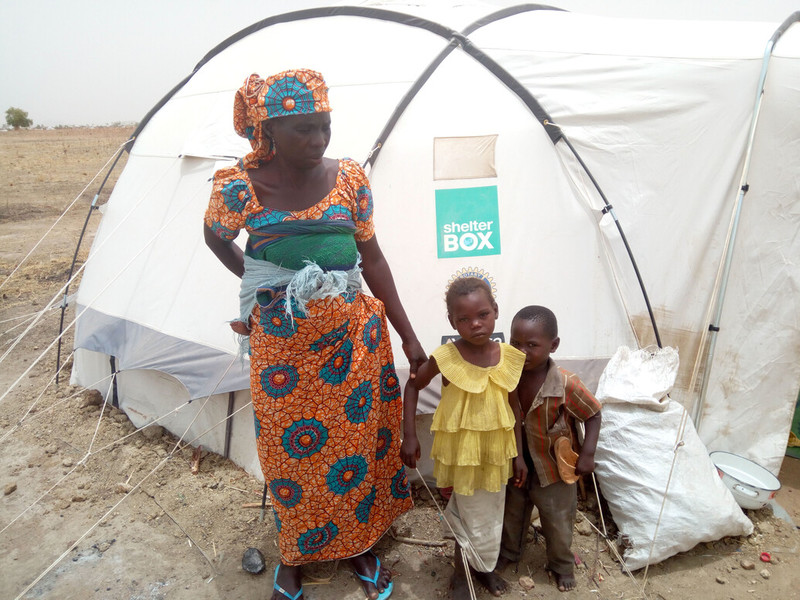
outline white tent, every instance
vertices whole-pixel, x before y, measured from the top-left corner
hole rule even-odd
[[[377,234],[414,327],[428,352],[453,333],[445,318],[443,295],[447,283],[460,272],[475,272],[492,282],[501,309],[497,335],[507,333],[514,311],[528,304],[546,304],[559,316],[561,345],[555,358],[593,384],[618,345],[645,346],[659,341],[680,350],[681,368],[673,397],[701,415],[699,434],[710,450],[731,450],[779,472],[800,380],[798,286],[800,282],[800,27],[789,28],[774,45],[762,101],[758,90],[766,48],[779,23],[650,21],[593,17],[528,5],[493,13],[472,6],[410,13],[359,7],[320,8],[267,18],[216,47],[143,121],[130,148],[130,156],[103,214],[78,294],[73,381],[91,387],[114,367],[120,404],[138,426],[181,407],[159,422],[202,445],[220,452],[226,449],[224,417],[243,407],[229,423],[230,458],[257,473],[246,365],[238,362],[227,320],[236,317],[238,282],[204,246],[201,226],[213,172],[250,149],[232,130],[232,95],[252,71],[265,75],[295,66],[322,71],[330,87],[334,134],[327,154],[365,161],[374,190]],[[744,193],[727,284],[719,285],[734,207]],[[614,218],[618,219],[644,285],[640,283]],[[394,343],[398,368],[408,370],[398,343]],[[752,143],[748,138],[758,105],[760,109]],[[717,322],[713,307],[727,289]],[[708,364],[710,326],[715,347]],[[739,192],[745,170],[747,193]],[[436,404],[433,392],[423,408]]]

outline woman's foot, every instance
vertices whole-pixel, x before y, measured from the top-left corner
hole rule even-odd
[[[270,600],[303,600],[301,580],[301,570],[300,566],[291,566],[281,563],[276,568],[272,595]]]
[[[383,566],[375,554],[370,550],[350,559],[350,563],[361,582],[365,593],[370,600],[377,600],[380,598],[388,598],[392,588],[391,575],[391,571]]]

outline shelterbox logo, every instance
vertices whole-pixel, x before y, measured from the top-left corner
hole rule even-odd
[[[501,253],[497,186],[492,186],[452,189],[435,190],[438,257],[443,258],[493,255]]]

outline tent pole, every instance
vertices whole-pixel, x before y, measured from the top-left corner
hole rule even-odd
[[[591,181],[604,203],[603,214],[610,214],[615,224],[630,260],[640,287],[652,326],[657,346],[663,348],[655,317],[639,268],[620,222],[612,206],[589,169],[568,139],[564,137],[562,138]]]
[[[133,136],[118,151],[114,161],[107,172],[99,188],[91,202],[77,243],[68,275],[61,306],[57,351],[56,372],[56,386],[59,382],[60,368],[60,364],[65,314],[68,303],[69,282],[71,281],[74,270],[77,260],[79,251],[93,211],[97,209],[97,203],[99,196],[122,155],[123,151],[130,149]]]
[[[553,122],[549,115],[529,90],[520,84],[504,69],[487,55],[473,45],[467,38],[461,43],[464,50],[483,65],[521,99],[529,109],[536,117],[550,139],[554,146],[563,139],[570,150],[590,179],[605,205],[603,211],[611,214],[622,239],[636,275],[647,308],[658,347],[662,347],[661,341],[656,322],[645,286],[629,244],[613,209],[599,185],[587,166],[557,124]]]
[[[452,31],[449,44],[444,48],[440,52],[417,78],[394,109],[372,147],[373,149],[362,164],[362,167],[373,167],[384,143],[411,102],[445,59],[457,48],[467,42],[467,36],[478,29],[488,24],[525,12],[540,10],[562,11],[562,9],[545,5],[535,4],[526,4],[506,8],[493,13],[469,25],[459,33]],[[540,121],[548,116],[536,102],[534,113]]]
[[[374,167],[380,151],[401,116],[423,85],[449,54],[459,46],[494,75],[520,99],[534,115],[554,145],[563,139],[590,179],[606,206],[602,212],[611,214],[623,242],[637,278],[648,312],[658,347],[662,347],[661,339],[647,292],[637,264],[621,225],[611,205],[594,177],[577,152],[535,97],[496,62],[472,44],[467,36],[476,29],[497,19],[503,18],[524,10],[553,10],[552,7],[537,5],[526,5],[495,13],[469,26],[460,34],[453,33],[450,42],[428,66],[418,78],[398,104],[379,135],[363,165]]]
[[[800,10],[792,14],[779,26],[766,45],[756,93],[755,104],[748,134],[743,167],[736,201],[732,212],[731,221],[724,249],[724,257],[717,278],[716,290],[713,308],[713,318],[708,327],[709,342],[700,392],[697,400],[694,405],[692,418],[696,429],[699,431],[702,418],[702,411],[706,398],[710,372],[712,367],[723,307],[728,284],[732,260],[744,197],[749,190],[748,178],[754,140],[761,109],[769,63],[775,44],[789,27],[800,20]],[[694,380],[689,389],[694,389]]]

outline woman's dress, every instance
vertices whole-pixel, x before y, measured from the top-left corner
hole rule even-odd
[[[351,287],[336,296],[308,301],[304,309],[293,299],[287,315],[285,286],[270,286],[268,281],[260,290],[250,318],[251,387],[258,453],[263,474],[271,492],[282,558],[287,564],[346,558],[365,552],[386,532],[393,520],[412,506],[408,483],[399,454],[402,408],[401,389],[395,370],[383,302]],[[221,239],[233,240],[242,228],[250,234],[245,255],[299,271],[310,261],[327,272],[353,270],[358,260],[355,242],[368,240],[374,235],[372,197],[367,177],[357,162],[342,159],[333,191],[314,206],[296,213],[261,207],[242,162],[217,172],[205,222]]]

